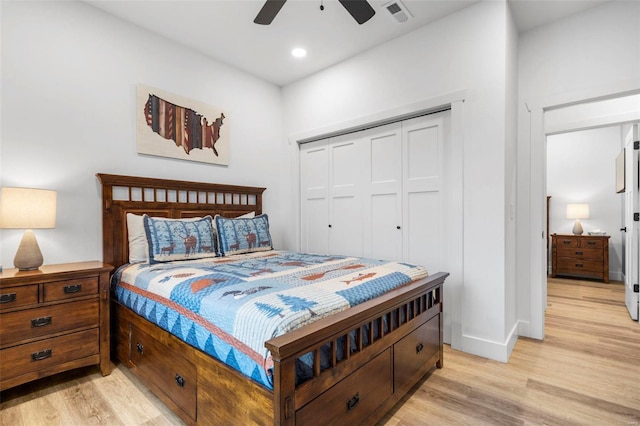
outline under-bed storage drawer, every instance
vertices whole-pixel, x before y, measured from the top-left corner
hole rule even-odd
[[[389,348],[377,356],[359,369],[296,412],[296,424],[303,425],[348,425],[353,426],[363,423],[392,393],[392,374],[391,349]]]
[[[186,413],[195,420],[196,416],[196,395],[197,371],[195,365],[181,356],[178,352],[156,340],[146,333],[132,325],[131,332],[131,348],[130,359],[137,367],[160,391],[164,393]]]
[[[439,315],[436,315],[404,338],[394,345],[394,376],[395,392],[400,384],[407,383],[414,383],[413,377],[416,375],[421,376],[432,366],[426,364],[431,358],[439,352],[439,342],[440,338],[439,325]]]

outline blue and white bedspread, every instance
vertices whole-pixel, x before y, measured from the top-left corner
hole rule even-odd
[[[272,389],[271,373],[273,362],[264,344],[267,340],[329,315],[342,311],[427,275],[425,268],[409,264],[340,256],[326,256],[280,251],[270,251],[224,257],[154,264],[132,264],[121,267],[115,275],[115,297],[124,305],[193,346],[211,355],[265,386]]]

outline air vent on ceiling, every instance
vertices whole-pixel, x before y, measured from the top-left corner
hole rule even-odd
[[[394,18],[396,20],[401,23],[405,22],[413,16],[411,14],[403,3],[399,0],[396,0],[383,4],[383,6]]]

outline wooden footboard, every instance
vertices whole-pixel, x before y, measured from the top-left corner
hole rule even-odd
[[[241,420],[243,424],[278,425],[374,424],[434,365],[442,368],[442,285],[448,274],[438,273],[360,305],[268,341],[264,344],[271,351],[274,362],[274,391],[267,389],[199,350],[190,346],[116,302],[114,306],[115,329],[113,346],[117,358],[128,366],[166,404],[188,424],[234,424]],[[296,359],[311,352],[313,360],[313,377],[296,386]],[[323,347],[329,347],[329,365],[322,369],[320,352]]]
[[[439,273],[347,310],[266,342],[266,347],[271,351],[274,361],[274,390],[275,424],[286,425],[303,424],[374,424],[434,365],[442,368],[442,285],[448,274]],[[313,378],[297,386],[295,382],[295,359],[311,352],[313,360]],[[328,347],[330,365],[323,369],[320,360],[322,347]]]

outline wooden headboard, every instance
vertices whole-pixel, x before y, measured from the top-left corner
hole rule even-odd
[[[97,176],[102,186],[103,261],[117,268],[129,261],[126,213],[132,213],[140,215],[145,213],[156,217],[183,218],[220,215],[227,217],[236,217],[253,211],[257,215],[262,213],[262,195],[264,188],[183,181],[105,174],[98,173]]]

